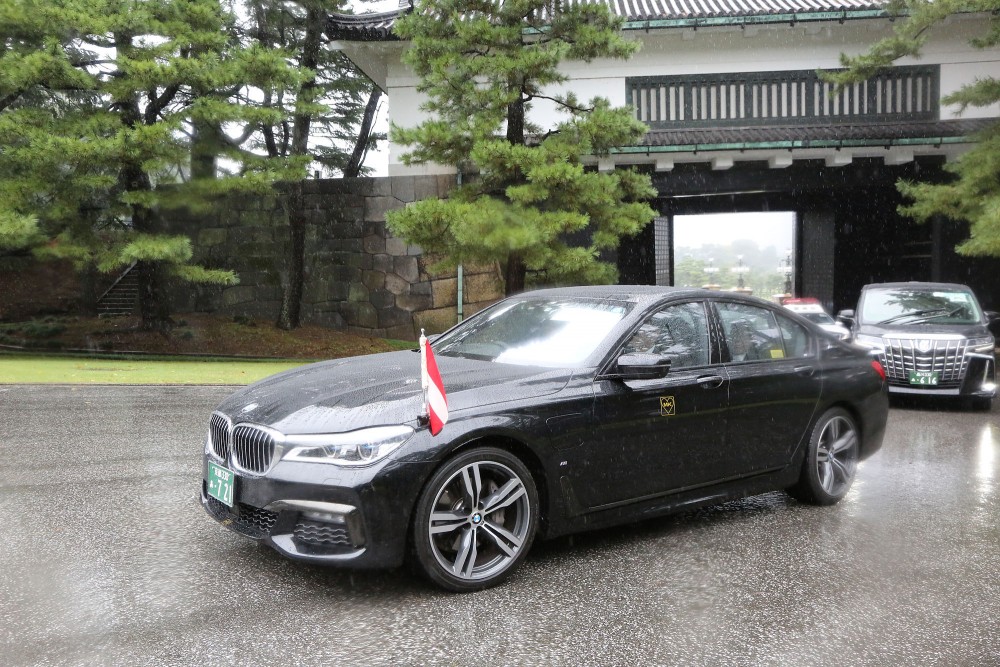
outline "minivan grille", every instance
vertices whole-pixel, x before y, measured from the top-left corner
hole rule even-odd
[[[936,372],[940,375],[936,388],[959,388],[969,365],[966,355],[967,339],[943,339],[897,338],[883,337],[884,350],[884,365],[890,385],[909,386],[909,374],[915,371]]]
[[[224,416],[217,413],[212,413],[210,421],[210,434],[212,450],[215,455],[224,461],[228,459],[230,452],[231,443],[230,438],[231,425],[228,419]]]
[[[245,424],[238,424],[232,430],[232,456],[231,461],[233,466],[249,472],[261,474],[267,471],[274,455],[275,444],[273,436],[266,431],[253,425]]]

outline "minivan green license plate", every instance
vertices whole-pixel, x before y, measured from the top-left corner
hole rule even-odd
[[[911,371],[909,374],[909,383],[913,385],[934,386],[938,385],[939,377],[939,373],[935,371]]]
[[[209,462],[208,469],[207,490],[209,495],[230,507],[233,505],[233,495],[235,476],[233,472],[222,466]]]

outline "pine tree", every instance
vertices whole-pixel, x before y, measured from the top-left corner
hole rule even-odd
[[[1000,257],[1000,121],[977,134],[973,148],[943,168],[955,177],[948,183],[935,184],[901,180],[896,187],[911,202],[900,207],[899,212],[922,223],[938,216],[969,223],[969,238],[955,249],[962,255]],[[891,7],[897,16],[892,35],[875,43],[867,53],[852,57],[841,55],[841,62],[847,69],[843,72],[826,75],[830,80],[844,84],[864,80],[901,58],[919,56],[926,41],[936,27],[953,15],[971,12],[982,12],[980,35],[969,42],[977,49],[996,50],[1000,44],[1000,0],[900,0]],[[963,112],[969,107],[986,107],[1000,103],[1000,80],[994,77],[981,77],[941,99],[944,104],[957,104]]]
[[[301,170],[300,176],[286,184],[284,200],[288,217],[290,240],[282,302],[277,319],[278,328],[291,329],[299,326],[304,283],[306,216],[302,179],[314,164],[349,178],[365,173],[363,159],[368,149],[385,136],[372,132],[374,117],[382,92],[339,51],[328,48],[325,33],[329,13],[343,10],[340,0],[298,0],[253,0],[247,4],[251,23],[249,34],[261,45],[286,52],[301,76],[294,86],[273,87],[263,91],[262,106],[280,113],[280,122],[261,125],[251,139],[250,148],[273,160],[288,161]]]
[[[407,164],[434,163],[457,166],[461,174],[473,173],[444,200],[424,200],[387,215],[387,223],[397,235],[442,258],[439,267],[468,262],[500,261],[508,295],[523,290],[528,270],[541,282],[577,281],[615,282],[615,267],[601,259],[601,252],[617,247],[621,237],[638,233],[656,214],[643,200],[655,195],[648,176],[627,169],[604,174],[585,167],[583,157],[607,155],[613,147],[634,144],[647,129],[625,108],[615,109],[602,97],[583,102],[573,94],[557,92],[568,77],[559,68],[563,61],[629,57],[638,46],[620,37],[620,22],[603,3],[555,3],[538,0],[507,0],[501,3],[472,0],[424,0],[396,24],[396,35],[411,43],[403,59],[421,79],[417,89],[428,97],[422,108],[431,118],[414,128],[391,127],[393,141],[413,147],[403,160]],[[531,123],[528,111],[540,100],[558,110],[561,119],[550,127],[539,127]],[[586,238],[584,246],[573,246],[567,240],[570,235]]]
[[[171,215],[181,208],[205,209],[213,199],[238,191],[265,192],[282,171],[229,144],[219,148],[232,167],[219,178],[189,178],[192,128],[276,121],[275,111],[238,103],[231,91],[293,84],[298,75],[287,65],[281,52],[239,43],[233,36],[236,17],[215,0],[7,0],[0,8],[0,180],[0,246],[33,249],[39,256],[68,258],[80,265],[115,273],[134,263],[140,277],[142,327],[165,330],[171,322],[165,286],[168,279],[232,285],[237,279],[233,272],[193,264],[190,238],[165,232]]]

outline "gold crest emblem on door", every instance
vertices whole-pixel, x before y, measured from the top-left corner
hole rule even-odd
[[[675,400],[673,396],[662,396],[659,398],[660,404],[660,416],[674,416],[676,412]]]

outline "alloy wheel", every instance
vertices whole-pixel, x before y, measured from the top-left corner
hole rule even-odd
[[[525,482],[510,467],[495,461],[481,460],[464,465],[452,474],[437,490],[426,527],[432,552],[438,564],[453,577],[469,582],[485,580],[499,575],[512,565],[530,537],[532,508]]]
[[[830,496],[840,496],[850,487],[856,471],[858,459],[858,437],[853,425],[847,418],[838,415],[830,419],[824,426],[818,440],[816,454],[817,475],[821,488]]]

